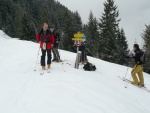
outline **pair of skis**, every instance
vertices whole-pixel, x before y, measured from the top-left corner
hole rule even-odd
[[[136,85],[132,84],[132,81],[123,77],[118,76],[118,78],[119,78],[125,82],[126,82],[133,85],[134,86],[141,89],[146,91],[149,92],[150,92],[150,90],[145,87],[146,86],[142,87],[140,85]],[[126,87],[125,86],[125,88],[126,88]]]
[[[42,70],[42,72],[40,72],[40,75],[44,75],[45,71],[47,71],[47,73],[50,73],[50,69],[46,69],[48,70]]]
[[[46,70],[42,70],[42,72],[40,72],[40,75],[44,75],[44,74]],[[48,70],[47,68],[47,73],[51,73],[49,68]],[[59,61],[62,62],[64,61]],[[58,63],[59,63],[59,62],[58,61]]]

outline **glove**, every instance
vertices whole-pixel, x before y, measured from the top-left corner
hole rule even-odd
[[[134,51],[130,51],[129,56],[133,58],[134,56],[135,58],[135,54]]]

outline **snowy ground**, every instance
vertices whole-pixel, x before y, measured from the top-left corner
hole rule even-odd
[[[40,61],[40,54],[38,58],[39,58],[36,72],[34,72],[35,64],[39,48],[39,44],[27,41],[23,41],[15,39],[10,38],[1,31],[0,32],[0,90],[0,113],[150,113],[150,93],[129,84],[127,89],[125,87],[126,83],[122,81],[118,78],[118,75],[124,76],[128,67],[110,63],[94,58],[88,57],[89,61],[95,64],[98,69],[94,72],[85,72],[80,65],[80,69],[74,69],[74,65],[76,54],[65,51],[60,50],[61,58],[65,60],[64,64],[60,63],[52,63],[51,73],[46,73],[41,77],[40,72],[41,68],[39,63]],[[144,73],[146,87],[150,89],[150,77],[148,74]],[[127,78],[130,78],[130,73],[131,69],[128,70]],[[66,72],[63,71],[62,64],[64,68]]]

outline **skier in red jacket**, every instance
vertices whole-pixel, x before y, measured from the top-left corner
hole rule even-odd
[[[54,36],[51,35],[49,30],[48,29],[48,24],[46,23],[44,23],[42,30],[36,35],[36,39],[39,43],[40,41],[40,46],[42,54],[41,58],[41,62],[42,70],[45,70],[46,69],[45,64],[45,59],[46,53],[47,51],[47,56],[48,60],[47,58],[47,65],[49,70],[51,66],[51,51],[53,47],[54,43]]]

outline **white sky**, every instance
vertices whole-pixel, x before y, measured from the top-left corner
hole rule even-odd
[[[148,25],[150,24],[150,0],[115,0],[115,4],[118,6],[119,14],[119,18],[121,18],[120,27],[124,28],[127,39],[129,44],[129,48],[132,49],[132,45],[134,44],[135,40],[141,46],[143,45],[143,41],[141,37],[141,34],[145,28],[145,24]],[[90,11],[90,9],[97,18],[98,19],[100,18],[102,13],[103,13],[104,6],[103,4],[105,0],[58,0],[61,4],[65,5],[69,9],[73,11],[75,11],[77,10],[81,16],[83,23],[87,23]]]

